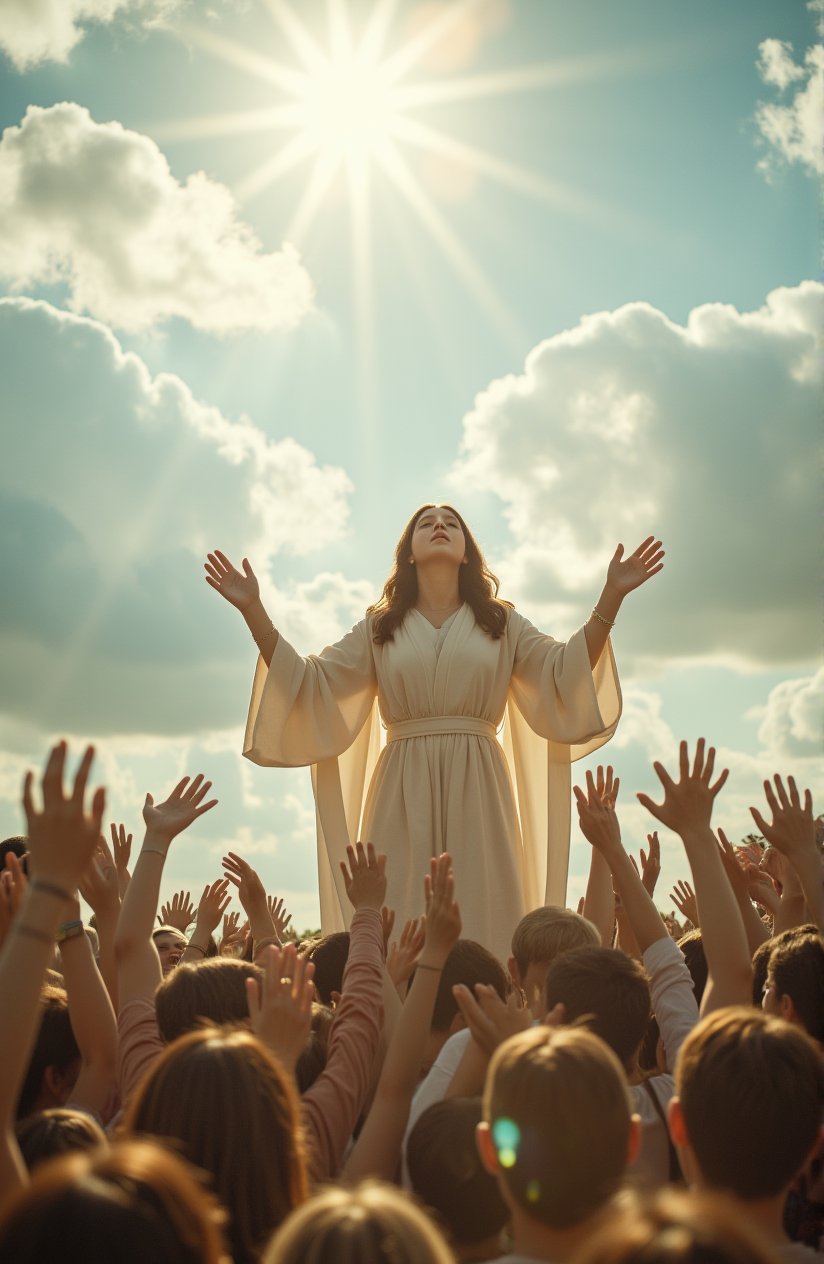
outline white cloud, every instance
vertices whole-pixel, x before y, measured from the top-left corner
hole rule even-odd
[[[586,614],[618,539],[631,548],[650,531],[661,534],[668,552],[665,571],[622,609],[617,637],[623,662],[628,651],[655,667],[680,659],[746,664],[798,663],[817,656],[817,610],[813,580],[819,569],[817,526],[820,375],[816,362],[824,288],[811,282],[773,292],[761,310],[742,314],[729,305],[711,304],[694,309],[683,327],[644,302],[584,317],[578,326],[546,340],[529,353],[523,373],[492,382],[464,419],[461,455],[452,472],[453,485],[492,491],[502,500],[514,543],[511,557],[496,561],[508,578],[507,591],[540,617],[566,602],[576,616],[555,633],[566,636]]]
[[[219,546],[237,560],[246,553],[262,578],[277,554],[306,554],[344,535],[351,484],[342,468],[318,465],[312,453],[291,438],[269,439],[246,417],[233,422],[193,397],[183,380],[168,374],[152,377],[138,356],[124,353],[111,332],[88,318],[72,316],[40,301],[0,299],[0,374],[4,383],[5,456],[0,469],[0,527],[7,548],[2,619],[2,690],[8,710],[50,731],[190,733],[242,723],[255,653],[241,620],[203,581],[204,552]],[[323,576],[308,586],[288,585],[271,609],[285,628],[303,630],[315,650],[320,636],[336,636],[366,605],[366,587]]]
[[[267,254],[251,229],[238,218],[232,192],[200,171],[179,184],[155,141],[114,122],[98,124],[80,104],[62,103],[45,109],[30,105],[20,126],[7,128],[0,143],[0,216],[4,225],[0,246],[0,275],[16,289],[60,282],[68,286],[73,310],[87,312],[117,328],[136,332],[176,316],[209,333],[226,334],[249,329],[284,330],[294,327],[312,307],[312,282],[291,245]]]
[[[819,758],[822,750],[822,725],[824,721],[824,667],[814,675],[782,682],[771,691],[765,707],[755,710],[752,717],[760,720],[758,734],[765,751],[777,759]]]
[[[179,4],[180,0],[3,0],[0,10],[0,47],[8,56],[18,71],[24,71],[44,61],[66,62],[72,50],[82,39],[89,24],[109,24],[118,17],[132,16],[143,25],[151,25],[161,20]]]
[[[824,117],[824,45],[814,45],[806,51],[802,62],[795,61],[791,44],[775,39],[768,39],[759,46],[758,69],[765,82],[782,93],[795,84],[791,98],[787,103],[761,102],[756,111],[756,124],[768,149],[767,156],[759,162],[759,168],[769,175],[777,160],[790,164],[797,163],[815,173],[824,173],[824,150],[822,128]]]

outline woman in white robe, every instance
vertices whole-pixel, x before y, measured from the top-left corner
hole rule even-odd
[[[513,929],[524,912],[545,902],[565,903],[569,843],[570,761],[594,750],[612,736],[620,716],[620,691],[608,635],[624,596],[661,568],[660,543],[650,538],[625,560],[619,545],[592,617],[565,644],[542,634],[510,606],[496,599],[497,585],[460,516],[448,506],[426,506],[412,517],[396,550],[395,567],[381,599],[343,639],[317,656],[302,657],[276,632],[260,601],[257,581],[246,559],[241,574],[219,551],[209,555],[206,580],[242,612],[261,651],[252,693],[243,754],[262,766],[311,766],[317,811],[321,916],[324,933],[346,926],[348,907],[339,866],[347,844],[363,837],[388,854],[388,902],[401,923],[422,911],[422,880],[431,858],[448,849],[452,857],[465,937],[477,939],[506,961]]]

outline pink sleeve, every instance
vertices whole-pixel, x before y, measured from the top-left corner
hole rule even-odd
[[[153,1000],[138,999],[125,1004],[118,1013],[118,1087],[121,1104],[125,1105],[138,1085],[151,1068],[165,1047],[158,1030]]]
[[[302,1097],[302,1113],[310,1151],[309,1160],[311,1179],[315,1182],[331,1179],[338,1175],[350,1136],[366,1101],[383,1022],[383,938],[381,916],[379,910],[365,909],[355,912],[351,923],[349,956],[343,977],[341,998],[334,1019],[325,1070]]]

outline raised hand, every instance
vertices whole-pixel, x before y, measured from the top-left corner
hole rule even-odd
[[[128,865],[130,857],[133,838],[131,833],[127,833],[124,825],[110,824],[112,843],[112,848],[121,898],[123,897],[130,880]]]
[[[462,923],[458,905],[454,900],[454,880],[451,857],[448,853],[442,853],[439,857],[430,859],[430,874],[426,875],[424,881],[426,908],[424,947],[418,965],[423,968],[432,967],[441,968],[445,962],[460,935]]]
[[[231,896],[228,894],[229,884],[227,879],[223,878],[215,881],[205,887],[198,906],[196,922],[196,932],[202,932],[208,936],[212,934],[219,924],[231,900]]]
[[[171,902],[167,902],[161,907],[160,916],[160,924],[173,926],[184,935],[193,920],[195,912],[190,892],[182,890],[173,894]]]
[[[653,896],[660,873],[660,843],[657,830],[647,835],[648,853],[641,849],[640,855],[641,861],[641,880],[649,895]]]
[[[267,905],[274,927],[277,938],[283,943],[285,938],[287,929],[291,920],[291,915],[286,912],[283,899],[271,895],[267,895]]]
[[[108,910],[115,918],[120,902],[120,893],[117,873],[114,858],[102,834],[91,861],[79,883],[80,894],[98,918]]]
[[[234,955],[234,949],[245,937],[245,931],[239,927],[240,912],[232,911],[225,914],[223,920],[223,930],[219,945],[219,955]]]
[[[386,906],[381,909],[382,931],[384,946],[384,956],[386,959],[389,949],[389,944],[396,917],[395,910]]]
[[[424,945],[425,933],[425,918],[416,918],[407,921],[397,942],[393,942],[388,952],[386,965],[387,971],[396,989],[401,990],[409,979],[417,963]]]
[[[794,777],[788,776],[786,787],[778,774],[774,776],[774,787],[768,779],[764,783],[764,790],[773,818],[768,822],[757,808],[751,806],[750,811],[757,826],[768,842],[792,862],[798,854],[810,852],[816,845],[815,836],[816,832],[812,809],[812,795],[809,789],[805,790],[803,805]]]
[[[661,541],[650,535],[638,546],[634,552],[625,558],[623,545],[619,544],[609,564],[606,584],[622,597],[643,584],[663,568],[664,551],[661,546]]]
[[[292,1071],[310,1033],[314,989],[313,980],[314,964],[305,957],[299,957],[294,945],[290,944],[281,950],[271,945],[265,949],[260,963],[263,968],[263,979],[260,986],[256,978],[246,979],[246,994],[253,1030],[268,1047]]]
[[[385,901],[387,883],[385,873],[387,856],[376,853],[373,844],[368,843],[365,849],[362,842],[358,842],[356,847],[347,846],[348,865],[344,862],[339,862],[348,898],[356,910],[368,908],[381,909]]]
[[[474,1040],[487,1055],[491,1055],[499,1045],[511,1036],[525,1030],[532,1024],[533,1018],[530,1009],[516,1007],[514,999],[509,1003],[504,1003],[492,986],[483,984],[475,984],[475,997],[465,985],[460,984],[453,986],[453,995]]]
[[[28,882],[19,858],[10,850],[5,857],[5,868],[0,874],[0,947],[3,943],[22,902]]]
[[[94,755],[94,747],[87,747],[79,766],[71,793],[65,793],[63,784],[67,747],[64,740],[51,749],[41,781],[43,809],[38,812],[32,796],[33,774],[28,771],[25,776],[22,801],[27,823],[31,884],[43,890],[50,888],[64,892],[68,898],[72,895],[93,854],[100,835],[102,814],[105,804],[105,791],[100,787],[94,792],[88,811],[84,803],[89,774]]]
[[[698,928],[700,923],[697,904],[694,891],[690,883],[685,880],[678,880],[670,895],[670,899],[682,916],[692,923],[693,927]]]
[[[164,802],[155,805],[152,794],[147,794],[143,810],[143,816],[147,829],[155,841],[170,843],[174,837],[183,831],[197,819],[216,805],[218,801],[214,799],[203,802],[212,785],[211,781],[204,781],[203,774],[198,774],[191,782],[188,776],[182,779]]]
[[[208,554],[205,566],[207,583],[217,591],[231,604],[242,611],[248,608],[259,596],[259,583],[247,558],[242,559],[242,573],[238,571],[221,551],[216,550]]]
[[[661,822],[679,834],[709,829],[714,799],[727,780],[728,770],[724,768],[716,781],[712,783],[716,752],[714,747],[705,748],[705,738],[698,738],[692,771],[689,766],[687,741],[680,742],[679,755],[679,781],[675,782],[660,762],[652,764],[664,790],[664,802],[656,805],[647,794],[639,792],[637,796],[640,803]]]
[[[578,811],[580,828],[586,839],[608,858],[617,845],[622,851],[620,829],[614,807],[620,782],[613,774],[613,767],[598,766],[594,778],[590,769],[586,773],[586,793],[581,786],[573,786]]]

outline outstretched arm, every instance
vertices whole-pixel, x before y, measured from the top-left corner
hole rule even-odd
[[[268,668],[278,639],[278,633],[260,599],[259,583],[247,558],[242,559],[242,573],[235,568],[223,552],[216,550],[209,554],[205,566],[207,583],[217,591],[232,605],[240,611],[258,648]]]
[[[4,1015],[3,1074],[0,1078],[0,1115],[3,1139],[0,1143],[0,1186],[7,1194],[25,1184],[28,1176],[13,1133],[14,1113],[24,1074],[33,1048],[40,1017],[39,996],[57,930],[65,914],[65,908],[91,858],[100,833],[105,797],[103,789],[97,789],[88,808],[85,803],[88,777],[94,753],[93,747],[87,747],[70,793],[64,792],[63,781],[67,747],[63,741],[51,750],[42,780],[43,811],[36,810],[32,795],[32,773],[26,775],[23,797],[29,841],[31,880],[0,957],[0,1011]]]
[[[723,1006],[751,1003],[752,974],[750,954],[744,926],[736,899],[727,877],[710,823],[714,800],[727,779],[728,770],[723,770],[716,781],[712,782],[715,760],[715,748],[705,748],[705,740],[699,737],[692,770],[689,765],[687,742],[681,741],[679,759],[679,780],[675,782],[659,761],[653,765],[664,790],[664,802],[656,805],[647,794],[638,794],[639,801],[660,821],[681,836],[691,869],[709,976],[701,1007],[702,1015]]]
[[[615,623],[624,598],[632,591],[643,584],[662,569],[664,553],[660,541],[651,536],[646,538],[632,554],[625,558],[623,545],[619,544],[609,564],[605,585],[585,626],[585,635],[591,667],[595,667],[606,645],[611,628]]]
[[[159,958],[152,939],[162,874],[169,848],[175,837],[216,804],[217,800],[202,802],[212,785],[199,773],[191,783],[189,777],[183,778],[164,802],[156,805],[151,794],[147,794],[143,812],[146,829],[142,847],[123,901],[115,941],[115,954],[118,966],[118,995],[120,1008],[132,1000],[151,1000],[162,977]]]
[[[812,918],[820,928],[824,930],[824,890],[822,883],[821,863],[816,844],[811,792],[807,788],[802,802],[795,780],[790,776],[785,787],[780,776],[775,774],[773,786],[769,780],[764,782],[764,788],[772,819],[768,822],[758,809],[751,807],[750,811],[762,834],[789,862],[797,874]]]
[[[102,976],[96,965],[88,936],[82,932],[61,942],[61,964],[67,997],[71,1025],[81,1057],[81,1071],[71,1095],[71,1104],[86,1108],[106,1122],[106,1108],[111,1105],[116,1081],[117,1049],[117,1034],[114,1010]],[[67,921],[80,920],[79,903],[75,897],[65,915]]]

